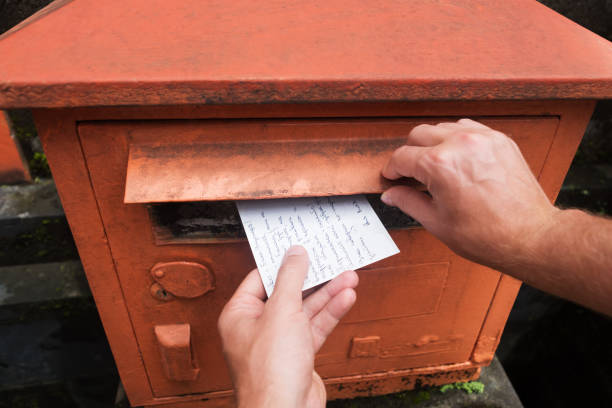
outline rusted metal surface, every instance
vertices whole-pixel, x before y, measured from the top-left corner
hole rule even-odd
[[[480,375],[480,367],[467,363],[461,364],[444,364],[436,367],[394,371],[359,375],[351,377],[344,377],[325,382],[328,398],[332,399],[374,396],[396,392],[403,390],[474,380]]]
[[[414,125],[469,116],[513,136],[550,199],[555,198],[595,102],[546,100],[612,98],[612,45],[533,1],[519,0],[484,2],[473,0],[350,4],[341,1],[203,2],[192,0],[171,4],[126,0],[101,6],[91,0],[60,1],[0,38],[0,106],[65,107],[69,109],[37,110],[35,117],[125,389],[133,405],[194,406],[220,407],[233,405],[230,381],[215,324],[222,307],[254,263],[247,242],[239,237],[224,237],[178,236],[149,210],[151,206],[172,206],[180,219],[199,227],[209,220],[195,220],[187,206],[195,201],[379,192],[386,187],[379,170]],[[474,378],[493,355],[520,282],[460,258],[419,226],[391,230],[402,253],[361,270],[357,302],[316,356],[315,367],[327,384],[329,398],[371,395]],[[229,224],[212,214],[213,226]]]
[[[186,241],[159,247],[154,232],[155,226],[145,203],[124,204],[130,146],[135,144],[184,145],[206,142],[238,143],[240,135],[251,135],[254,142],[269,133],[253,133],[254,122],[272,125],[278,121],[262,120],[125,121],[110,122],[99,119],[128,119],[241,117],[239,107],[162,108],[38,111],[36,117],[65,208],[73,228],[93,292],[131,402],[135,405],[165,404],[177,406],[191,402],[207,406],[232,406],[230,384],[215,326],[220,309],[253,263],[247,242],[193,245]],[[327,384],[330,398],[391,392],[423,385],[465,380],[478,376],[478,365],[486,364],[495,347],[518,285],[495,272],[475,265],[455,255],[420,227],[390,231],[403,253],[361,271],[358,302],[318,354],[315,365]],[[524,152],[529,163],[551,198],[556,193],[592,107],[592,103],[535,102],[523,104],[505,102],[493,104],[425,104],[318,106],[270,106],[246,107],[245,117],[269,116],[288,117],[310,116],[314,113],[347,117],[328,121],[355,124],[355,117],[392,115],[397,118],[375,119],[371,121],[419,123],[472,113],[488,124],[511,134]],[[194,381],[168,380],[153,327],[189,323],[192,353],[207,364],[199,364],[200,373]],[[167,296],[151,271],[152,266],[177,260],[205,264],[216,272],[215,290],[194,299]],[[316,119],[285,120],[272,140],[311,140],[293,128],[297,122],[316,123]],[[377,316],[371,299],[384,299],[384,315]],[[328,133],[318,139],[344,140]],[[76,137],[77,121],[81,146]],[[351,352],[355,339],[358,346]]]
[[[359,193],[379,193],[392,184],[381,176],[380,170],[396,148],[404,144],[406,135],[418,123],[442,121],[446,118],[425,119],[364,119],[283,121],[275,120],[225,122],[122,123],[100,125],[96,123],[83,123],[78,127],[85,133],[95,135],[107,132],[130,135],[129,153],[124,202],[129,203],[172,202],[208,200],[252,199],[309,196],[344,195]],[[543,161],[558,122],[557,117],[537,117],[533,118],[501,119],[483,119],[486,124],[515,136],[518,143],[523,145],[528,162]],[[154,135],[161,135],[156,141],[152,141]]]
[[[92,135],[101,139],[93,153],[92,163],[86,164],[75,134],[75,122],[105,118],[178,118],[241,117],[237,107],[189,108],[171,108],[90,109],[54,112],[38,111],[36,117],[63,202],[79,245],[80,252],[128,394],[134,405],[154,404],[179,405],[194,401],[195,405],[216,406],[232,406],[230,389],[203,392],[179,386],[164,397],[153,394],[158,388],[150,383],[142,357],[155,359],[159,352],[155,342],[150,346],[152,324],[175,324],[178,318],[196,323],[194,349],[203,350],[207,360],[223,377],[224,365],[211,350],[221,350],[197,337],[198,332],[214,333],[214,320],[220,309],[205,300],[209,295],[190,300],[165,300],[150,296],[150,285],[156,283],[148,272],[153,264],[187,256],[196,263],[206,258],[224,260],[225,267],[214,270],[223,272],[219,289],[228,296],[252,262],[248,249],[242,244],[156,246],[145,205],[122,205],[128,141],[133,136],[136,141],[171,139],[177,135],[155,121],[123,136],[114,136],[112,125],[98,122],[101,132]],[[396,116],[413,116],[421,118],[441,113],[450,116],[459,116],[468,112],[481,117],[505,114],[538,116],[553,115],[561,118],[547,154],[546,142],[523,143],[521,146],[531,162],[545,156],[539,178],[549,196],[553,197],[563,177],[593,107],[592,103],[567,103],[557,102],[531,102],[523,104],[503,102],[493,104],[461,103],[336,106],[268,106],[246,107],[246,116],[266,116],[273,112],[278,116],[306,116],[318,111],[320,115],[369,116],[387,113]],[[472,303],[471,308],[486,311],[479,334],[472,342],[485,354],[466,358],[486,361],[494,346],[491,341],[479,342],[480,337],[498,338],[513,300],[517,284],[494,278],[489,291],[491,302],[480,309]],[[432,363],[429,374],[413,369],[391,371],[371,389],[381,393],[410,388],[416,383],[426,384],[433,372],[443,382],[470,379],[462,369],[452,378],[443,373],[451,367]],[[482,284],[498,274],[484,268],[472,281],[464,279],[477,267],[456,257],[451,273],[456,275],[464,285],[447,284],[445,291],[456,294],[465,289],[465,299],[486,299]],[[447,255],[426,232],[418,229],[409,233],[411,238],[400,245],[418,257],[406,261],[407,266],[442,261]],[[434,332],[420,331],[419,327],[432,328],[416,315],[417,326],[404,326],[393,319],[387,320],[399,329],[417,334],[413,339],[402,343],[405,351],[420,345],[430,348],[451,337]],[[109,242],[121,247],[123,240],[132,244],[131,250],[119,251],[115,267],[108,256]],[[108,242],[96,206],[91,197],[101,201],[109,228]],[[325,379],[339,388],[355,376],[332,377]],[[96,177],[95,192],[88,180],[88,169],[106,169]],[[144,323],[142,349],[137,348],[135,327]],[[414,373],[413,379],[406,384],[392,373]],[[367,390],[372,377],[364,374],[359,391]],[[348,357],[353,334],[346,344],[338,346]],[[148,368],[166,377],[158,361]],[[466,325],[449,316],[444,320],[468,329]],[[344,387],[342,397],[349,396],[358,389]],[[130,303],[135,324],[130,321],[126,311]],[[116,209],[117,219],[108,213],[110,204]],[[320,354],[319,365],[331,357]],[[418,300],[420,291],[416,289],[411,299]],[[381,331],[376,334],[384,342],[387,336]],[[515,137],[530,125],[515,130]],[[376,288],[376,282],[366,286]],[[148,314],[144,321],[138,317]],[[369,337],[372,333],[356,335]],[[395,368],[403,365],[395,361]]]
[[[0,111],[0,184],[9,184],[18,183],[32,180],[17,142],[13,137],[9,124],[7,116],[4,111]]]
[[[523,0],[452,0],[409,2],[392,0],[348,4],[341,0],[322,0],[310,2],[278,0],[257,4],[247,0],[208,2],[193,0],[159,4],[144,0],[106,1],[83,0],[70,2],[0,39],[0,107],[47,107],[136,105],[235,104],[247,103],[460,100],[477,99],[612,98],[612,45],[535,1]]]
[[[34,116],[38,131],[54,175],[59,195],[73,234],[102,322],[128,397],[132,404],[153,400],[153,394],[147,382],[147,376],[125,302],[123,298],[123,291],[117,277],[115,267],[97,205],[94,193],[88,178],[88,172],[79,143],[74,118],[57,112],[37,111]]]
[[[246,241],[213,245],[156,245],[151,218],[145,203],[127,204],[123,203],[130,145],[141,144],[160,146],[200,143],[236,143],[248,137],[258,140],[317,140],[315,136],[300,128],[299,124],[321,122],[310,119],[302,121],[189,121],[91,122],[87,120],[100,114],[93,111],[89,115],[74,112],[81,122],[79,131],[87,163],[112,252],[117,260],[117,269],[156,403],[214,398],[209,404],[213,406],[228,397],[229,379],[220,355],[220,344],[213,328],[221,307],[253,262]],[[413,386],[394,379],[394,373],[425,367],[439,374],[440,381],[467,379],[476,374],[478,364],[469,362],[488,316],[498,316],[491,308],[501,287],[500,275],[485,268],[478,267],[454,255],[421,228],[391,231],[400,248],[410,248],[394,259],[384,261],[362,271],[357,305],[330,338],[317,357],[317,369],[327,382],[349,382],[358,378],[365,383],[376,381],[369,373],[373,370],[389,373],[372,388],[379,394]],[[489,118],[486,113],[518,112],[503,104],[504,109],[488,104],[474,107],[484,122],[511,134],[523,150],[535,173],[546,167],[550,147],[556,139],[559,123],[558,115],[571,115],[572,109],[563,110],[553,104],[533,110],[531,115],[507,118]],[[150,336],[151,325],[176,323],[177,316],[191,325],[194,335],[194,350],[205,353],[207,362],[198,378],[189,385],[168,381],[158,359],[157,346]],[[196,299],[163,299],[150,296],[151,280],[143,280],[152,264],[181,259],[209,264],[217,275],[216,290]],[[380,123],[397,122],[414,124],[441,120],[427,115],[429,107],[407,106],[403,108],[391,107],[389,111],[402,117],[408,112],[417,118],[371,120]],[[350,358],[351,345],[355,337],[379,337],[377,356]],[[362,120],[351,119],[362,112],[345,110],[346,120],[329,119],[331,123],[344,123],[351,133]],[[461,370],[452,378],[444,374],[449,360],[472,367],[469,375]],[[378,316],[369,301],[388,296],[384,315]],[[318,140],[345,140],[332,132],[319,133]],[[513,298],[510,294],[497,302],[509,309]],[[500,331],[506,315],[488,325]],[[163,117],[174,115],[176,110],[170,109],[155,116]],[[418,371],[413,378],[422,382],[428,377]],[[253,129],[270,129],[277,125],[279,130],[262,133]],[[452,115],[453,109],[440,107],[430,112],[445,111]],[[342,396],[355,395],[356,389],[349,388]],[[173,160],[165,160],[162,167],[171,168]],[[144,109],[133,116],[140,117],[147,114]],[[196,333],[211,333],[202,339]],[[456,112],[462,112],[461,105],[456,105]],[[261,107],[262,112],[276,109]],[[408,292],[412,301],[405,302]]]

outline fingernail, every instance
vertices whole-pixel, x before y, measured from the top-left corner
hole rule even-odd
[[[292,246],[286,251],[285,257],[286,256],[294,256],[307,254],[306,253],[305,249],[302,246],[296,245]]]
[[[381,196],[381,201],[387,205],[390,206],[394,206],[394,205],[391,199],[390,194],[387,193],[389,192],[384,192]]]

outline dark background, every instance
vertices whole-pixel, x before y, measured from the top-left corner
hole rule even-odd
[[[0,337],[0,407],[108,407],[114,400],[118,377],[92,298],[86,298],[0,309]],[[511,314],[497,354],[525,407],[542,407],[610,406],[612,399],[612,320],[529,287],[523,285]],[[612,214],[612,100],[599,102],[556,204],[562,207],[579,207],[604,216]],[[0,243],[0,266],[79,259],[65,219],[58,219],[30,233]],[[612,0],[544,0],[540,1],[612,42]],[[28,111],[9,111],[17,135],[34,177],[42,179],[51,177]],[[50,2],[46,0],[0,0],[0,33],[4,32]],[[49,352],[36,368],[40,352],[33,349]],[[16,384],[16,378],[29,378],[21,384]],[[31,348],[23,347],[23,343],[33,343]],[[21,353],[11,357],[13,348]]]

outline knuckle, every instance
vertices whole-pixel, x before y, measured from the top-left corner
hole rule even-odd
[[[405,152],[409,150],[409,146],[407,145],[402,145],[394,151],[394,156],[400,156],[404,154]]]
[[[426,130],[432,126],[428,124],[419,124],[412,129],[411,133],[414,132],[416,132]]]
[[[457,125],[458,124],[464,127],[469,128],[481,127],[485,126],[481,124],[481,123],[468,118],[462,118],[457,121]]]
[[[326,339],[329,334],[329,330],[327,330],[325,326],[322,322],[316,321],[311,322],[311,326],[316,335],[320,336],[321,338]],[[332,317],[328,315],[328,318],[333,319]]]
[[[426,166],[430,164],[437,166],[443,165],[447,164],[450,160],[450,154],[448,151],[441,149],[433,150],[422,156],[421,162],[420,164]]]
[[[402,157],[404,157],[409,148],[407,145],[403,145],[395,150],[392,155],[391,157],[390,166],[393,168],[395,168],[397,164],[398,163],[402,161]]]
[[[412,138],[419,136],[417,135],[425,134],[431,131],[431,130],[434,126],[427,124],[421,124],[416,126],[409,132],[408,138],[409,142]]]
[[[480,134],[475,132],[462,132],[457,135],[457,139],[461,142],[465,144],[469,144],[471,145],[479,143],[483,141],[484,141],[484,136]]]

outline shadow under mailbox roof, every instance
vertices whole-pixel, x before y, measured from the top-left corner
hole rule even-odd
[[[85,0],[73,1],[59,0],[0,37],[0,107],[44,107],[234,103],[495,99],[612,98],[612,44],[533,0],[469,0],[348,2],[336,0],[254,2],[250,0],[217,1]]]

